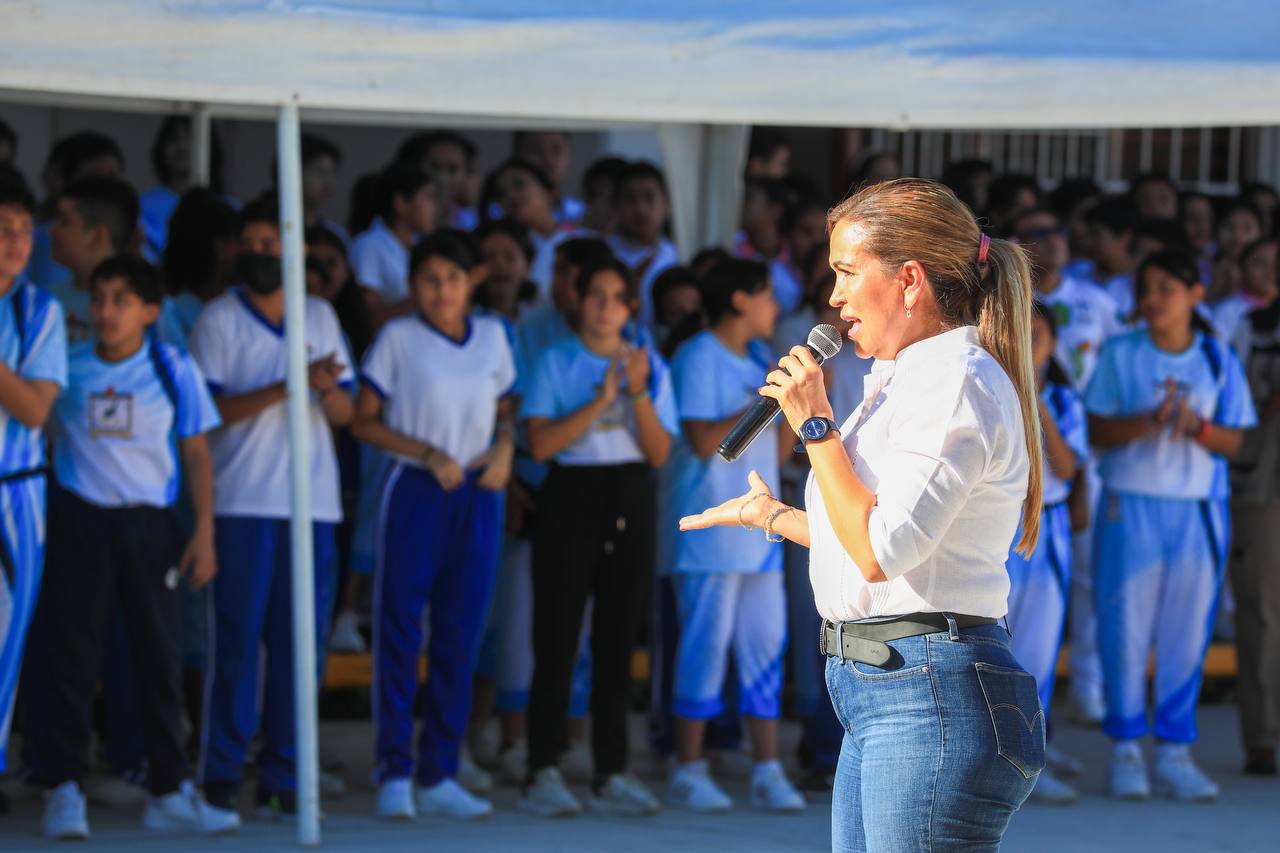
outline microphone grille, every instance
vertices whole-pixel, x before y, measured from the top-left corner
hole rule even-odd
[[[821,324],[814,327],[808,335],[807,345],[822,355],[824,360],[832,358],[841,350],[843,343],[842,337],[834,326],[829,324]]]

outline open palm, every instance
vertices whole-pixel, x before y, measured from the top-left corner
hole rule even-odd
[[[679,526],[681,531],[696,530],[719,526],[735,526],[743,522],[760,527],[761,512],[769,502],[760,498],[773,497],[772,492],[755,470],[749,473],[748,481],[750,488],[746,493],[695,515],[686,516],[680,519]]]

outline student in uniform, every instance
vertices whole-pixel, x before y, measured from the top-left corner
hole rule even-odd
[[[430,176],[415,167],[402,164],[391,164],[377,178],[379,202],[377,214],[368,229],[358,234],[351,243],[351,264],[357,283],[364,289],[376,326],[393,317],[412,313],[413,307],[408,291],[409,253],[420,239],[435,230],[438,218],[438,198]]]
[[[1012,632],[1011,649],[1015,657],[1036,679],[1041,707],[1047,719],[1070,596],[1070,577],[1072,570],[1072,529],[1067,501],[1077,469],[1088,460],[1087,424],[1083,404],[1066,372],[1056,360],[1056,324],[1053,308],[1038,300],[1033,304],[1031,354],[1039,385],[1039,411],[1044,443],[1043,506],[1037,548],[1027,558],[1016,550],[1022,531],[1015,534],[1006,565],[1010,582],[1008,621]],[[1041,771],[1031,796],[1043,802],[1070,803],[1079,797],[1074,788],[1057,778],[1054,766],[1047,766]]]
[[[617,177],[627,168],[627,161],[615,156],[609,156],[594,161],[583,174],[581,185],[583,194],[584,210],[580,225],[583,230],[603,237],[613,232],[616,224],[615,193]]]
[[[59,304],[48,292],[25,279],[23,272],[32,251],[36,203],[29,189],[16,178],[0,178],[0,428],[4,450],[0,463],[0,576],[0,774],[7,768],[7,745],[24,645],[39,593],[45,548],[46,457],[43,426],[67,377],[66,327]],[[0,795],[0,806],[8,804]]]
[[[1210,301],[1217,301],[1233,294],[1240,288],[1243,275],[1241,257],[1245,248],[1264,236],[1261,213],[1248,201],[1237,199],[1228,206],[1217,219],[1215,228],[1216,254],[1212,271],[1209,297]]]
[[[566,194],[564,190],[570,166],[570,143],[568,134],[562,131],[523,131],[514,133],[512,153],[514,157],[533,164],[550,180],[553,196],[555,221],[564,226],[575,227],[581,222],[584,214],[584,206],[582,201]]]
[[[219,808],[234,809],[251,741],[260,729],[262,738],[257,758],[259,811],[269,816],[296,813],[296,787],[289,515],[291,510],[285,376],[286,358],[278,208],[270,196],[247,205],[241,214],[239,269],[242,284],[207,304],[191,334],[191,352],[206,377],[224,425],[209,437],[215,480],[215,542],[222,569],[212,585],[211,635],[200,774],[209,804]],[[345,425],[351,420],[353,372],[337,317],[327,301],[307,296],[305,325],[310,363],[309,443],[311,455],[316,620],[324,625],[331,597],[335,527],[342,519],[338,471],[331,428]],[[323,631],[317,631],[317,646],[322,647]]]
[[[1181,800],[1211,800],[1219,792],[1214,782],[1196,767],[1188,747],[1197,737],[1195,718],[1205,650],[1209,641],[1225,564],[1229,531],[1227,461],[1240,447],[1243,431],[1257,423],[1254,408],[1238,359],[1209,329],[1196,310],[1205,293],[1193,260],[1171,252],[1150,256],[1136,274],[1138,310],[1146,325],[1106,342],[1085,396],[1091,441],[1102,450],[1101,473],[1104,487],[1095,528],[1094,585],[1106,695],[1105,732],[1115,740],[1110,769],[1110,792],[1120,798],[1147,798],[1151,790],[1139,740],[1149,731],[1146,695],[1148,653],[1155,650],[1154,707],[1156,792]]]
[[[225,291],[236,280],[235,261],[238,250],[238,214],[217,192],[207,188],[196,188],[185,193],[168,219],[167,238],[162,263],[165,285],[172,300],[174,324],[166,330],[163,325],[166,319],[163,312],[158,330],[162,339],[185,348],[189,334],[205,304]]]
[[[469,187],[474,174],[477,151],[475,144],[465,137],[453,131],[441,130],[413,134],[402,143],[396,153],[396,161],[416,168],[430,175],[439,195],[442,220],[451,227],[471,232],[478,224],[479,218]]]
[[[535,664],[529,709],[528,774],[521,809],[543,816],[574,815],[582,805],[566,786],[556,764],[565,746],[571,677],[587,598],[594,596],[591,637],[592,677],[592,747],[595,777],[590,800],[596,808],[614,813],[652,814],[659,803],[626,768],[629,662],[651,582],[656,534],[653,471],[665,463],[678,428],[668,369],[648,348],[629,346],[622,333],[637,309],[638,296],[629,270],[619,261],[608,261],[583,267],[576,282],[575,336],[544,351],[523,390],[522,410],[533,458],[554,463],[539,493],[533,552],[533,641]]]
[[[137,193],[126,183],[116,178],[90,177],[71,183],[61,193],[56,204],[56,216],[50,227],[53,260],[69,269],[70,275],[46,285],[60,303],[67,323],[68,342],[73,345],[91,338],[89,315],[89,278],[94,269],[109,257],[130,251],[138,227],[139,205]]]
[[[1133,235],[1139,220],[1137,211],[1127,197],[1115,196],[1104,199],[1087,210],[1082,216],[1088,231],[1088,241],[1092,255],[1094,280],[1116,303],[1118,324],[1122,327],[1132,324],[1136,314],[1133,252]]]
[[[540,301],[548,301],[556,246],[571,234],[572,226],[560,222],[556,217],[555,208],[556,200],[554,183],[539,167],[528,161],[517,159],[510,159],[497,167],[486,179],[481,205],[483,221],[487,222],[502,217],[512,218],[526,228],[534,249],[534,256],[530,266],[529,278],[537,285]],[[497,218],[493,215],[495,210],[502,211]]]
[[[485,279],[477,288],[474,300],[477,306],[492,312],[508,321],[510,331],[536,305],[539,295],[537,286],[529,278],[531,265],[535,256],[535,250],[527,229],[512,217],[487,222],[476,233],[482,262],[487,274]]]
[[[416,312],[387,324],[365,356],[354,434],[392,455],[394,463],[384,485],[374,599],[375,708],[379,790],[377,811],[380,818],[407,819],[418,813],[468,819],[490,815],[492,805],[467,793],[455,780],[471,698],[473,668],[492,593],[502,539],[503,495],[512,467],[514,405],[508,398],[516,378],[514,359],[503,326],[495,318],[470,316],[470,297],[481,269],[475,249],[461,232],[439,232],[415,247],[411,263],[411,290]],[[428,679],[423,691],[423,724],[415,761],[410,749],[424,611],[429,612]]]
[[[336,235],[347,246],[350,242],[350,236],[340,224],[324,217],[323,210],[330,202],[337,190],[338,172],[342,162],[342,152],[331,140],[312,133],[302,133],[300,139],[303,219],[306,228],[321,227]]]
[[[211,581],[217,570],[213,536],[213,476],[205,434],[220,423],[203,376],[187,354],[148,335],[148,327],[156,321],[164,295],[158,272],[139,257],[117,256],[103,262],[90,277],[94,341],[78,345],[70,352],[67,388],[55,405],[52,429],[57,488],[50,493],[49,546],[43,589],[50,688],[47,708],[49,736],[40,779],[49,789],[44,818],[44,833],[51,838],[86,838],[89,832],[81,784],[88,773],[93,703],[109,616],[116,600],[123,609],[145,738],[150,798],[143,815],[144,828],[224,833],[240,825],[237,812],[208,808],[189,779],[183,738],[178,583],[184,574],[197,589]],[[188,539],[173,509],[183,471],[196,518]]]
[[[526,775],[527,755],[526,718],[533,671],[533,608],[531,580],[532,539],[539,491],[548,474],[548,466],[532,458],[524,432],[518,434],[514,473],[507,495],[507,537],[499,571],[490,626],[482,659],[492,658],[493,708],[501,715],[501,729],[494,761],[505,782],[521,785]],[[528,311],[517,327],[517,365],[520,384],[526,384],[535,365],[546,350],[575,336],[570,323],[577,304],[576,278],[583,267],[612,260],[612,253],[601,239],[575,236],[556,246],[550,303],[540,304]],[[575,664],[568,725],[571,746],[559,763],[566,776],[591,775],[590,754],[585,745],[587,707],[590,691],[588,643],[589,633],[584,626],[580,658]],[[490,751],[479,728],[473,737],[478,757]]]
[[[1213,327],[1221,337],[1231,345],[1242,363],[1248,360],[1252,334],[1250,315],[1272,305],[1280,295],[1280,282],[1277,275],[1280,256],[1280,241],[1273,237],[1258,240],[1248,246],[1241,255],[1240,264],[1242,272],[1241,285],[1238,291],[1211,306],[1210,316]]]
[[[47,286],[68,277],[69,271],[53,259],[50,227],[56,216],[56,204],[63,189],[74,182],[86,177],[107,177],[119,179],[125,173],[125,158],[117,142],[109,136],[91,131],[81,131],[58,139],[50,148],[40,176],[46,196],[38,216],[32,251],[26,272],[29,279],[40,286]]]
[[[786,217],[788,197],[786,185],[779,179],[752,177],[745,182],[741,227],[734,252],[737,257],[763,261],[768,264],[775,294],[783,316],[791,315],[799,306],[803,295],[803,283],[792,270],[790,249],[783,236],[783,223]]]
[[[617,257],[630,268],[637,281],[641,308],[637,319],[648,329],[655,323],[651,294],[653,282],[666,269],[679,263],[679,254],[674,244],[665,236],[670,205],[665,178],[657,167],[645,161],[636,161],[617,177],[615,196],[617,228],[608,239],[609,246]]]
[[[144,235],[143,254],[150,260],[158,260],[163,256],[167,242],[168,223],[182,196],[192,187],[192,160],[190,116],[172,115],[166,117],[159,126],[152,144],[150,154],[152,169],[160,181],[160,185],[140,194],[140,226]]]
[[[804,800],[787,778],[778,757],[778,725],[787,631],[782,549],[763,537],[725,528],[677,537],[671,558],[681,628],[675,670],[677,764],[668,790],[668,805],[700,812],[728,811],[733,801],[712,779],[702,753],[706,722],[723,712],[721,696],[731,648],[739,681],[739,712],[748,718],[755,758],[750,797],[753,808],[790,813],[804,808]],[[764,262],[737,260],[718,265],[702,284],[708,327],[680,347],[671,366],[682,431],[668,474],[664,529],[675,530],[675,520],[741,495],[741,481],[749,472],[753,480],[778,489],[780,457],[789,453],[795,436],[772,423],[734,463],[726,464],[716,456],[717,446],[758,395],[756,390],[774,359],[770,343],[779,311]]]
[[[653,331],[654,338],[665,358],[670,358],[678,345],[691,336],[693,330],[699,330],[705,327],[700,278],[692,269],[684,266],[675,266],[667,269],[655,279],[651,293],[655,323]]]
[[[1055,359],[1076,389],[1084,389],[1091,377],[1103,343],[1123,329],[1115,300],[1097,284],[1068,271],[1069,235],[1057,215],[1047,208],[1033,207],[1013,216],[1009,237],[1028,251],[1037,298],[1053,311],[1055,327]],[[1100,489],[1094,459],[1079,471],[1070,501],[1075,537],[1072,549],[1070,621],[1070,687],[1073,713],[1079,719],[1097,725],[1104,715],[1102,664],[1098,654],[1096,617],[1094,613],[1091,563],[1092,551],[1092,516]],[[1047,754],[1055,771],[1069,775],[1079,771],[1078,763],[1068,759],[1050,745]]]

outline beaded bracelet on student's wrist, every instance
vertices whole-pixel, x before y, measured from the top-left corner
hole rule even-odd
[[[647,388],[638,392],[629,395],[629,398],[632,403],[637,403],[650,397],[650,393]]]

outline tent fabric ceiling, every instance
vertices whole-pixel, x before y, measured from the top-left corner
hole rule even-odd
[[[640,3],[489,0],[31,0],[10,11],[0,41],[0,88],[13,95],[118,98],[255,107],[273,107],[297,95],[304,108],[329,114],[448,115],[464,119],[589,123],[676,122],[899,127],[1073,127],[1255,124],[1280,123],[1280,13],[1272,0],[1174,0],[1121,3],[1105,0],[1025,4],[946,0],[801,3],[656,0]]]

